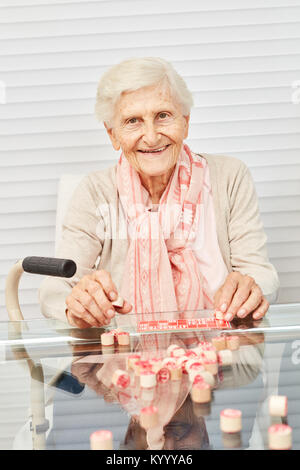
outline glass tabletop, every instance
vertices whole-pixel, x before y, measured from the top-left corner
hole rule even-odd
[[[187,450],[196,449],[268,449],[268,429],[270,425],[283,423],[291,426],[293,435],[293,449],[300,449],[300,373],[300,304],[272,305],[264,321],[239,320],[226,325],[207,323],[207,319],[213,319],[212,311],[186,312],[173,312],[144,316],[143,322],[172,321],[175,329],[153,331],[150,327],[140,331],[138,317],[122,315],[122,329],[131,333],[128,347],[115,344],[111,347],[101,346],[100,335],[112,328],[94,328],[80,330],[54,320],[40,320],[0,323],[0,378],[1,382],[0,427],[0,449],[90,449],[90,434],[102,428],[113,432],[113,448],[126,450],[147,449]],[[238,336],[240,347],[231,352],[231,364],[222,363],[219,352],[217,369],[212,373],[211,400],[206,403],[198,403],[192,393],[193,379],[185,372],[175,380],[170,371],[172,367],[161,364],[171,353],[168,346],[176,344],[178,353],[191,356],[200,346],[211,344],[216,337],[228,339],[229,336]],[[225,433],[220,430],[220,412],[227,408],[240,410],[242,414],[242,432]],[[270,417],[268,405],[271,395],[282,395],[288,397],[288,415],[281,417]],[[156,368],[156,386],[142,385],[132,354],[139,356],[140,367]],[[156,424],[147,429],[143,427],[141,417],[145,409],[155,410]],[[129,377],[129,385],[123,388],[116,379],[120,374],[122,370],[122,376]],[[173,322],[184,317],[200,322],[187,324]],[[207,372],[214,365],[202,365]],[[166,367],[170,373],[166,377]]]

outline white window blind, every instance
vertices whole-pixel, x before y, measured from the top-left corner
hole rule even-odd
[[[242,159],[249,167],[255,180],[263,220],[268,239],[269,256],[279,273],[281,285],[278,303],[300,301],[300,106],[297,102],[297,83],[300,79],[300,0],[210,0],[180,0],[118,1],[0,0],[0,83],[5,89],[6,104],[0,102],[0,296],[1,320],[7,319],[4,303],[4,282],[9,269],[15,261],[29,255],[54,256],[56,196],[59,177],[65,173],[84,174],[113,164],[117,158],[102,127],[96,122],[93,114],[97,83],[102,73],[110,66],[128,57],[159,56],[169,60],[184,77],[195,98],[188,143],[194,151],[230,155]],[[25,318],[41,317],[36,293],[42,277],[24,274],[20,286],[20,301]]]

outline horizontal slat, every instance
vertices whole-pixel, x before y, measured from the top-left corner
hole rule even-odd
[[[1,236],[0,247],[2,248],[8,244],[21,245],[29,244],[34,243],[51,243],[54,239],[54,234],[55,230],[54,227],[49,225],[50,226],[44,226],[36,227],[34,231],[30,228],[25,227],[21,229],[12,229],[14,230],[6,229],[1,229]]]
[[[34,102],[12,103],[8,101],[4,106],[0,106],[0,117],[2,120],[9,119],[44,117],[55,117],[73,115],[90,115],[94,114],[95,98],[93,99],[78,99],[62,101],[42,102]]]
[[[278,243],[274,242],[272,243],[268,241],[268,254],[270,258],[271,259],[283,257],[283,258],[288,257],[294,257],[292,256],[300,257],[300,241],[291,242],[285,243],[284,242]]]
[[[0,210],[1,218],[3,214],[17,214],[29,212],[36,211],[36,212],[45,210],[46,207],[50,211],[56,211],[57,201],[57,195],[50,196],[28,197],[15,197],[14,198],[12,194],[11,197],[0,198]]]
[[[299,196],[277,197],[275,196],[267,198],[260,198],[259,203],[260,210],[261,214],[269,214],[270,218],[274,212],[281,211],[291,211],[291,216],[293,216],[295,212],[298,214],[300,206],[300,194]]]
[[[20,305],[33,304],[38,304],[38,294],[37,289],[29,289],[27,290],[20,290],[19,293],[19,297]],[[5,306],[5,298],[3,292],[0,291],[0,305]],[[42,282],[42,279],[39,281]]]
[[[164,2],[141,0],[139,1],[130,1],[106,2],[99,5],[93,2],[85,2],[75,3],[71,9],[69,4],[47,5],[22,8],[7,8],[3,9],[0,23],[20,23],[32,21],[48,21],[68,19],[80,19],[100,17],[102,18],[109,17],[131,16],[153,14],[169,14],[171,11],[175,13],[184,13],[188,11],[197,12],[202,12],[203,17],[211,12],[225,16],[233,13],[233,10],[238,10],[234,13],[241,13],[249,15],[253,14],[259,16],[267,12],[271,14],[276,8],[281,11],[281,17],[282,21],[291,14],[292,11],[297,12],[298,0],[291,0],[283,7],[282,1],[277,4],[264,3],[263,7],[257,0],[251,4],[251,10],[249,3],[242,8],[240,4],[237,0],[230,2],[226,9],[220,0],[212,5],[204,2],[194,2],[194,0],[187,0],[183,3],[179,0],[164,0]]]
[[[72,4],[76,5],[82,3],[82,0],[1,0],[0,8],[15,7],[17,6],[22,7],[38,7],[42,5],[51,5]],[[208,5],[202,5],[202,9],[205,11],[207,10],[220,9],[224,10],[238,7],[239,8],[251,8],[251,6],[254,8],[262,8],[262,3],[256,0],[252,2],[250,6],[245,5],[241,4],[238,0],[227,0],[226,4],[223,3],[222,0],[214,0]],[[282,0],[265,0],[263,5],[266,7],[284,7],[299,4],[298,0],[289,0],[285,2]],[[86,0],[86,3],[92,4],[93,3],[107,2],[108,0],[90,0]],[[109,0],[110,4],[115,1],[116,5],[121,0]],[[153,2],[159,0],[152,0],[152,4]]]
[[[28,274],[26,273],[21,279],[20,285],[18,290],[20,294],[20,299],[22,294],[26,292],[32,291],[32,294],[34,291],[35,298],[33,302],[37,302],[37,291],[43,279],[41,276],[35,276],[35,279],[26,279],[28,278]],[[4,280],[0,279],[0,305],[4,306],[5,304],[5,293],[4,295],[5,287],[5,277]]]
[[[149,22],[148,27],[149,31],[135,31],[125,32],[105,33],[102,31],[97,34],[82,35],[82,33],[75,36],[63,36],[52,38],[40,38],[38,42],[36,38],[5,40],[0,41],[0,56],[23,54],[27,55],[29,50],[31,54],[61,52],[73,52],[99,50],[99,44],[101,44],[101,50],[112,49],[120,47],[120,39],[122,36],[121,47],[131,48],[135,48],[138,43],[138,47],[148,47],[161,45],[166,46],[178,43],[178,37],[183,36],[183,41],[186,46],[197,44],[204,44],[207,46],[216,43],[220,43],[220,39],[216,32],[207,30],[202,31],[198,28],[192,28],[187,24],[185,28],[183,24],[181,29],[165,29],[165,23],[163,29],[153,31]],[[292,38],[299,39],[300,35],[300,23],[292,23],[277,25],[263,26],[259,29],[255,26],[244,28],[241,32],[241,27],[237,28],[232,27],[226,30],[222,29],[222,44],[235,47],[248,42],[254,43],[258,41],[281,41]],[[299,9],[299,21],[300,19],[300,7]]]
[[[1,0],[0,8],[13,7],[17,6],[21,6],[25,7],[30,6],[53,5],[54,3],[55,5],[64,4],[74,4],[82,2],[82,0]],[[105,2],[108,0],[88,0],[90,4],[91,3],[94,2],[94,3]],[[118,1],[116,0],[109,0],[112,1]]]
[[[281,289],[290,288],[296,288],[300,289],[300,270],[299,272],[287,273],[281,273],[280,278],[280,283]]]
[[[288,242],[298,242],[300,238],[300,227],[289,227],[288,231],[284,228],[269,228],[265,229],[268,239],[269,242],[277,243]],[[299,265],[298,263],[298,267],[299,269]]]
[[[11,182],[13,183],[19,181],[21,182],[26,181],[37,181],[44,178],[47,174],[47,180],[53,179],[58,180],[62,173],[63,174],[70,173],[70,170],[76,174],[91,172],[100,170],[105,167],[110,166],[105,164],[107,162],[101,161],[103,162],[96,162],[85,165],[81,163],[65,164],[52,164],[47,165],[46,173],[45,175],[45,166],[43,165],[41,166],[37,165],[34,167],[34,171],[32,171],[32,167],[28,166],[23,167],[21,166],[18,167],[18,171],[14,173],[14,169],[5,168],[1,174],[0,178],[0,182],[6,183]]]
[[[257,88],[259,83],[260,88],[266,87],[283,86],[289,85],[299,79],[300,65],[298,69],[277,71],[274,75],[274,71],[236,72],[232,73],[228,72],[221,74],[206,73],[199,77],[200,67],[199,63],[199,73],[195,63],[193,73],[177,70],[188,83],[190,88],[198,91],[213,90],[240,89]],[[30,92],[30,87],[42,86],[47,87],[69,84],[75,84],[86,85],[97,87],[98,81],[100,77],[106,70],[91,70],[90,68],[82,69],[80,68],[75,75],[73,69],[61,69],[59,73],[55,72],[35,71],[31,72],[27,71],[23,71],[18,74],[7,72],[1,74],[1,78],[11,90],[12,94],[19,91],[20,88],[25,87],[28,92]]]
[[[292,287],[293,288],[286,288],[280,289],[278,297],[277,303],[283,303],[281,304],[290,303],[294,303],[299,302],[299,289],[297,286],[296,288]]]
[[[253,89],[250,88],[246,90],[240,89],[235,91],[227,90],[216,90],[215,92],[209,91],[202,92],[200,91],[194,91],[193,94],[195,106],[226,106],[260,104],[269,104],[292,103],[292,91],[291,84],[289,84],[284,87],[265,88],[263,89],[259,88]]]
[[[1,265],[4,264],[7,268],[7,261],[11,261],[13,255],[15,261],[25,258],[27,256],[54,256],[54,232],[53,237],[50,242],[44,242],[40,240],[37,241],[33,240],[29,243],[18,243],[14,244],[0,245],[0,253]]]
[[[40,244],[39,246],[31,246],[26,243],[24,252],[20,251],[20,246],[19,248],[18,246],[19,252],[15,253],[12,245],[8,245],[6,252],[6,257],[1,257],[0,270],[0,282],[2,286],[4,286],[6,277],[9,271],[16,262],[23,258],[27,256],[54,256],[54,242],[48,245],[44,244]],[[37,278],[37,276],[27,273],[22,277],[20,282],[22,283],[24,278],[25,279]],[[42,254],[46,252],[48,254]]]
[[[0,197],[6,198],[10,195],[17,197],[29,197],[52,196],[58,193],[57,192],[58,180],[43,180],[39,182],[36,181],[32,182],[10,183],[6,184],[4,183],[0,185]]]
[[[282,181],[279,185],[275,183],[271,182],[262,182],[264,183],[257,182],[255,185],[258,197],[285,196],[300,196],[299,178],[298,180],[292,181],[286,180],[288,181]]]
[[[197,44],[185,44],[183,36],[182,40],[178,39],[178,44],[169,45],[137,47],[129,47],[123,46],[105,50],[104,49],[80,51],[75,50],[66,52],[60,52],[44,54],[32,54],[4,56],[1,57],[1,67],[0,71],[15,71],[29,68],[34,69],[72,66],[85,65],[90,65],[91,61],[104,64],[115,63],[133,56],[146,56],[144,55],[166,57],[169,61],[178,60],[191,60],[198,59],[199,55],[203,59],[229,59],[239,57],[246,57],[279,56],[283,54],[289,56],[299,53],[300,39],[287,39],[264,41],[244,41],[239,43]]]
[[[278,212],[266,213],[262,214],[262,219],[265,229],[280,227],[286,227],[287,231],[291,227],[295,227],[300,226],[300,208],[295,207],[293,211]],[[300,181],[299,186],[300,188]]]
[[[288,273],[295,273],[299,272],[300,261],[300,257],[293,256],[295,257],[277,258],[273,258],[272,261],[278,272],[283,273],[281,272]]]
[[[1,215],[1,227],[5,229],[5,230],[27,228],[32,228],[33,230],[41,227],[55,225],[56,215],[56,211],[45,210],[42,212],[28,212],[21,214],[11,214]]]
[[[293,11],[283,19],[281,9],[267,10],[267,15],[248,14],[246,15],[233,11],[225,17],[215,13],[206,15],[205,21],[203,21],[203,14],[198,12],[187,12],[180,14],[171,11],[167,16],[168,30],[177,30],[180,35],[180,30],[198,28],[200,23],[202,28],[198,30],[198,43],[203,37],[212,41],[220,34],[220,27],[224,39],[234,38],[238,31],[241,39],[247,39],[251,29],[256,28],[254,37],[268,38],[268,34],[273,33],[273,38],[281,34],[285,37],[289,37],[280,31],[284,29],[293,31],[295,23],[299,22],[299,15]],[[80,28],[78,28],[78,20],[67,19],[63,21],[63,27],[61,21],[52,21],[2,24],[0,31],[0,40],[41,38],[61,37],[63,31],[63,37],[82,35],[93,35],[118,33],[123,34],[128,32],[159,31],[166,29],[166,16],[162,14],[150,14],[146,16],[141,15],[126,17],[125,22],[123,17],[117,17],[108,19],[99,17],[85,19],[80,22]]]
[[[280,165],[278,166],[274,165],[270,165],[270,167],[254,167],[250,170],[255,181],[255,183],[272,181],[275,182],[284,180],[288,179],[293,180],[298,180],[299,184],[299,190],[300,188],[300,183],[299,179],[300,173],[300,157],[297,165]]]
[[[211,41],[215,41],[221,30],[224,40],[233,40],[238,32],[241,40],[248,39],[251,29],[255,28],[255,38],[270,38],[271,33],[273,38],[284,37],[292,37],[295,25],[299,20],[299,14],[286,16],[283,23],[281,16],[281,10],[268,10],[268,15],[237,15],[234,11],[222,21],[219,14],[214,13],[207,16],[204,23],[202,13],[195,12],[180,14],[170,12],[167,19],[168,23],[168,30],[174,30],[180,32],[184,29],[198,28],[201,23],[201,28],[198,32],[198,42],[203,38]],[[63,24],[59,21],[48,21],[42,22],[1,24],[0,40],[46,38],[61,37],[63,32],[63,37],[83,35],[93,35],[119,33],[153,31],[159,32],[166,29],[166,16],[162,14],[155,15],[151,14],[147,16],[137,16],[127,17],[125,22],[123,17],[112,18],[108,21],[104,18],[89,18],[80,22],[80,28],[78,28],[78,20],[64,20]],[[282,31],[290,29],[290,36]]]
[[[21,310],[23,315],[25,319],[43,319],[45,318],[41,312],[41,311],[40,307],[38,303],[34,303],[33,305],[23,305],[22,303]],[[5,310],[5,318],[3,319],[7,319],[8,316]]]
[[[44,277],[40,275],[37,275],[28,273],[24,273],[21,278],[20,280],[19,287],[19,291],[29,290],[36,289],[39,287]],[[8,269],[6,274],[0,276],[0,281],[1,291],[4,291],[6,276],[8,274],[9,270]],[[14,265],[13,261],[9,267],[9,269]]]
[[[84,116],[80,115],[78,116],[67,117],[40,118],[22,119],[6,120],[4,119],[0,121],[0,136],[6,136],[20,134],[32,134],[37,132],[62,132],[69,131],[92,130],[99,130],[99,124],[96,120],[94,115],[86,115]]]

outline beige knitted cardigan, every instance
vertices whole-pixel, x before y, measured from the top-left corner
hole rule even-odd
[[[75,283],[92,268],[108,270],[118,290],[121,285],[128,246],[127,237],[119,238],[114,236],[115,230],[118,234],[119,224],[126,224],[118,196],[116,184],[116,165],[104,170],[94,172],[83,178],[73,195],[64,220],[62,237],[56,257],[72,259],[77,263],[77,272],[73,278],[67,279],[46,277],[40,286],[39,295],[42,313],[46,316],[66,321],[65,312],[65,300]],[[260,218],[258,201],[252,177],[246,165],[237,158],[207,154],[200,154],[207,160],[213,197],[218,240],[222,255],[229,272],[236,271],[252,276],[261,288],[268,301],[272,303],[276,301],[279,287],[279,280],[274,266],[269,262],[266,245],[267,238]],[[104,218],[99,208],[109,205],[115,208],[116,220]]]

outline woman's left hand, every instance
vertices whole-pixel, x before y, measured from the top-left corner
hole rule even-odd
[[[231,272],[227,277],[223,285],[219,288],[214,297],[214,308],[221,311],[225,314],[225,320],[230,321],[236,316],[240,318],[244,318],[251,313],[255,320],[261,319],[268,312],[269,304],[263,295],[261,288],[256,283],[254,279],[248,275],[244,275],[238,272]]]

